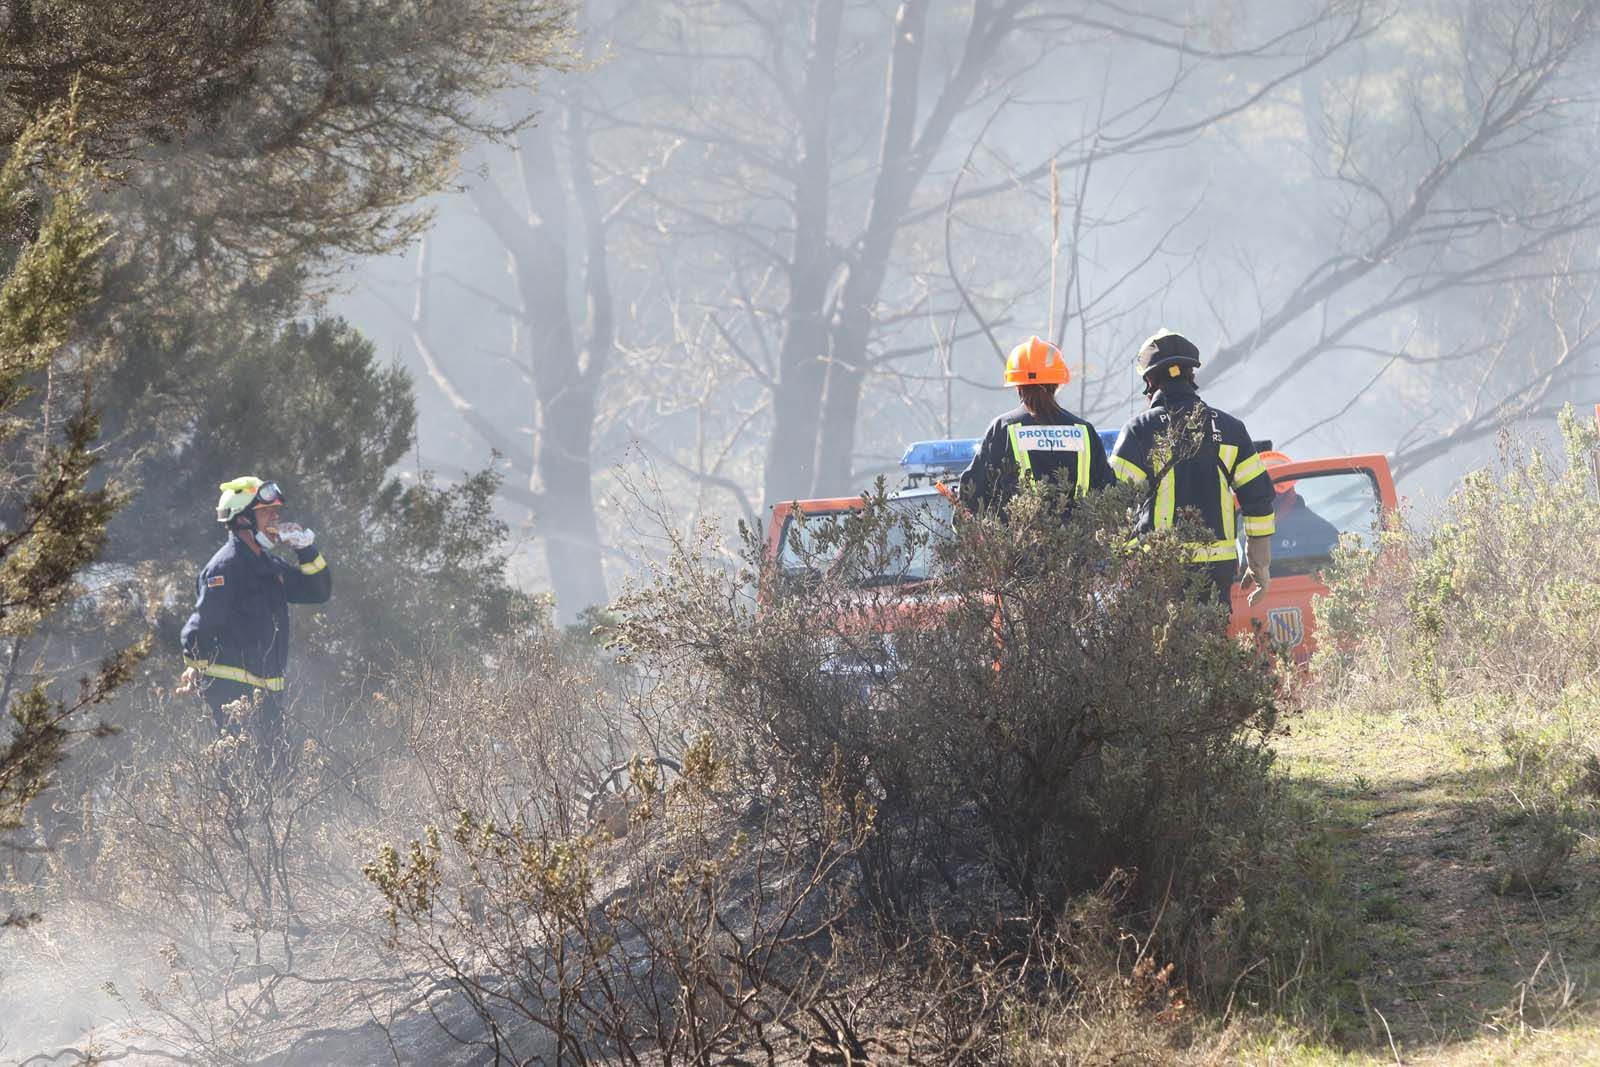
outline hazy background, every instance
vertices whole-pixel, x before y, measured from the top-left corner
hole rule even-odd
[[[1013,399],[997,386],[1001,348],[1050,330],[1075,364],[1065,403],[1104,428],[1117,428],[1141,403],[1129,365],[1141,339],[1162,325],[1188,333],[1213,365],[1200,375],[1205,396],[1296,456],[1388,452],[1408,496],[1438,494],[1487,453],[1500,426],[1539,430],[1561,404],[1600,398],[1592,334],[1597,118],[1592,46],[1562,37],[1563,4],[1285,2],[903,4],[816,3],[590,3],[581,11],[588,68],[547,78],[538,97],[503,97],[507,114],[537,108],[537,125],[468,157],[456,190],[432,199],[433,225],[401,254],[355,261],[328,303],[417,378],[420,464],[444,472],[478,469],[501,451],[501,513],[525,535],[516,570],[525,584],[587,601],[620,582],[637,552],[620,475],[651,471],[677,514],[754,518],[777,498],[855,493],[917,438],[975,435]],[[551,583],[551,544],[574,545]]]

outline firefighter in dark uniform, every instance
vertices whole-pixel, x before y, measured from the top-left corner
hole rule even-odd
[[[1121,429],[1110,462],[1119,479],[1147,489],[1136,523],[1140,533],[1170,529],[1185,512],[1211,533],[1209,540],[1189,545],[1194,564],[1205,569],[1217,601],[1227,606],[1237,567],[1237,536],[1241,516],[1248,543],[1244,584],[1253,605],[1267,589],[1270,579],[1271,542],[1274,529],[1274,486],[1243,422],[1204,403],[1197,390],[1194,373],[1201,365],[1197,346],[1179,334],[1164,329],[1150,338],[1138,353],[1136,367],[1143,380],[1150,406]]]
[[[288,655],[290,603],[324,603],[331,597],[331,574],[310,530],[278,521],[284,500],[277,484],[248,475],[222,484],[216,515],[227,531],[227,540],[203,569],[197,581],[198,604],[180,633],[186,666],[179,692],[201,691],[221,732],[238,735],[241,724],[224,708],[259,691],[261,700],[252,713],[251,733],[270,766],[279,766],[283,750],[282,704]],[[279,543],[293,548],[297,560],[292,564],[272,552]]]
[[[995,510],[1004,518],[1006,506],[1019,490],[1024,478],[1049,479],[1080,496],[1115,484],[1116,480],[1105,454],[1104,446],[1094,426],[1061,407],[1054,398],[1058,388],[1069,381],[1070,373],[1058,347],[1035,336],[1011,351],[1004,373],[1005,384],[1016,386],[1021,405],[995,419],[987,429],[980,446],[960,481],[962,500],[973,511]]]

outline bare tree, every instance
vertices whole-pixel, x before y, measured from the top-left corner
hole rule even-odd
[[[473,183],[469,196],[487,229],[503,247],[516,298],[519,329],[513,356],[524,363],[534,398],[533,507],[543,537],[552,585],[559,605],[566,614],[607,601],[592,490],[592,448],[597,399],[615,353],[616,331],[606,235],[607,226],[589,155],[588,134],[582,109],[565,107],[560,134],[565,152],[558,156],[557,135],[542,124],[521,132],[515,145],[520,194],[527,207],[521,211],[494,180]],[[580,308],[571,307],[569,263],[581,263]]]
[[[1600,233],[1600,196],[1587,147],[1600,98],[1593,90],[1600,4],[1544,0],[1510,7],[1486,2],[1423,8],[1395,37],[1388,53],[1370,49],[1362,64],[1317,87],[1313,165],[1319,175],[1330,236],[1317,255],[1282,284],[1254,277],[1255,309],[1247,318],[1234,314],[1225,297],[1216,301],[1218,328],[1227,339],[1209,365],[1216,379],[1249,378],[1238,413],[1249,416],[1285,399],[1304,379],[1338,383],[1340,402],[1313,430],[1390,389],[1401,389],[1413,401],[1394,441],[1399,469],[1412,471],[1512,421],[1552,415],[1584,375],[1593,380],[1594,237]],[[1440,62],[1444,62],[1457,92],[1438,90]]]
[[[532,509],[552,542],[545,555],[563,605],[604,597],[598,558],[629,535],[596,509],[595,471],[632,439],[673,480],[675,504],[699,510],[709,493],[754,518],[760,499],[844,493],[887,464],[908,423],[960,430],[955,390],[989,385],[1001,328],[1052,333],[1075,354],[1075,406],[1096,418],[1120,414],[1130,398],[1121,352],[1176,310],[1193,318],[1209,304],[1223,339],[1209,370],[1245,416],[1335,378],[1350,405],[1396,376],[1429,372],[1502,339],[1509,354],[1578,298],[1536,295],[1558,260],[1579,271],[1596,203],[1581,167],[1549,158],[1591,105],[1580,81],[1592,30],[1591,5],[1548,2],[1502,11],[1487,2],[1396,13],[1373,0],[1311,0],[1266,10],[1111,4],[984,0],[957,11],[930,0],[906,0],[894,9],[817,0],[804,5],[673,0],[660,6],[614,5],[590,39],[600,64],[565,83],[542,127],[521,132],[514,157],[492,160],[468,197],[509,264],[501,280],[455,279],[512,341],[512,361],[534,400],[531,450],[473,405],[466,364],[438,360],[454,403],[520,474],[506,496]],[[1458,432],[1547,409],[1586,365],[1588,333],[1563,320],[1572,350],[1542,387],[1505,406],[1506,357],[1474,403],[1455,378],[1419,434]],[[1301,233],[1218,221],[1251,215],[1234,184],[1250,173],[1271,175]],[[1422,45],[1457,48],[1447,90],[1408,74]],[[634,382],[606,376],[623,350],[653,371]]]
[[[908,410],[917,422],[954,423],[955,349],[985,332],[954,276],[965,247],[946,260],[946,214],[958,210],[968,231],[980,214],[1013,210],[1008,197],[1042,198],[1052,168],[1073,180],[1069,270],[1059,333],[1072,323],[1083,345],[1113,324],[1132,337],[1135,274],[1170,251],[1164,238],[1117,277],[1095,278],[1087,262],[1095,233],[1118,227],[1085,205],[1089,175],[1115,174],[1254,107],[1369,32],[1377,21],[1362,0],[1313,0],[1263,30],[1208,27],[1166,11],[1131,13],[1091,0],[1067,9],[1033,0],[988,0],[960,10],[928,0],[907,0],[892,11],[829,0],[800,4],[676,1],[644,12],[630,3],[590,12],[589,50],[600,62],[548,95],[542,125],[520,131],[512,155],[488,154],[466,197],[507,263],[506,276],[425,270],[412,308],[436,309],[430,285],[443,279],[512,341],[490,375],[532,396],[531,449],[497,425],[481,362],[469,358],[458,330],[483,328],[457,318],[410,330],[425,370],[477,441],[498,450],[516,473],[505,498],[532,511],[563,613],[605,597],[599,558],[631,535],[596,514],[594,472],[628,440],[659,465],[677,505],[699,511],[710,494],[751,520],[765,497],[837,494],[883,464]],[[989,289],[1036,292],[1047,256],[1014,256],[1016,269],[986,275]],[[1044,141],[1028,128],[1063,95],[1076,98]],[[645,376],[609,375],[619,349],[651,369]],[[985,319],[1005,318],[1015,296],[982,300]],[[1118,78],[1117,67],[1135,57],[1158,77]],[[1079,380],[1106,404],[1111,380],[1084,373]],[[1095,69],[1058,88],[1064,63]],[[1174,230],[1199,201],[1191,197],[1165,226]],[[1038,229],[1043,213],[1005,226]]]
[[[1016,98],[1048,84],[1061,63],[1095,49],[1143,49],[1159,59],[1160,82],[1146,78],[1116,94],[1108,107],[1044,145],[1000,182],[970,188],[963,204],[1039,180],[1059,158],[1069,167],[1179,144],[1255,103],[1366,32],[1371,24],[1363,4],[1314,6],[1310,15],[1264,38],[1218,51],[1194,43],[1200,25],[1095,3],[1062,7],[1011,0],[980,2],[958,14],[928,0],[905,0],[890,20],[884,12],[852,10],[837,0],[818,0],[801,11],[792,5],[685,5],[663,34],[619,45],[655,69],[681,105],[676,116],[636,118],[636,124],[688,142],[680,162],[701,172],[686,186],[668,182],[643,191],[685,241],[718,242],[722,274],[733,278],[726,310],[740,307],[734,293],[758,291],[769,271],[781,278],[741,330],[725,324],[723,342],[751,345],[759,330],[777,334],[775,352],[759,369],[773,400],[762,478],[767,499],[827,493],[854,482],[862,396],[869,378],[895,370],[880,358],[926,352],[936,346],[906,340],[906,332],[957,307],[950,285],[927,287],[939,218],[980,113],[1022,107]],[[1263,80],[1231,92],[1193,93],[1207,64],[1259,65]]]

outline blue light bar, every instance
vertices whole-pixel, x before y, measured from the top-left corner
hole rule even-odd
[[[908,447],[900,461],[900,465],[912,473],[924,473],[935,471],[964,470],[978,450],[980,439],[972,438],[914,442]]]
[[[1102,442],[1105,451],[1109,457],[1113,449],[1120,432],[1115,430],[1099,430],[1098,433]]]

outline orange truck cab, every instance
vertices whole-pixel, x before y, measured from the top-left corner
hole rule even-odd
[[[1329,591],[1319,572],[1332,563],[1332,554],[1342,535],[1353,535],[1369,546],[1375,542],[1388,515],[1397,510],[1398,502],[1388,462],[1382,453],[1299,461],[1287,460],[1269,464],[1268,472],[1277,491],[1270,582],[1266,594],[1252,607],[1238,584],[1233,589],[1230,634],[1249,634],[1258,628],[1266,639],[1304,665],[1316,647],[1312,599]]]
[[[917,587],[934,578],[935,544],[953,528],[954,504],[939,488],[940,479],[953,481],[972,459],[979,443],[976,438],[914,443],[900,460],[905,483],[890,495],[890,508],[911,515],[919,528],[928,534],[926,542],[915,547],[909,559],[903,560],[892,578],[897,585]],[[806,542],[829,516],[843,516],[864,508],[863,498],[857,496],[788,501],[772,507],[765,545],[771,575],[779,582],[799,577],[816,565],[814,545]],[[863,576],[862,581],[872,581],[875,576]]]
[[[1279,455],[1268,467],[1278,494],[1269,591],[1252,607],[1237,583],[1233,589],[1230,634],[1249,634],[1258,631],[1271,643],[1304,664],[1315,649],[1314,597],[1329,592],[1319,573],[1330,564],[1341,535],[1352,535],[1371,545],[1398,503],[1388,461],[1381,453],[1295,461]],[[936,532],[953,527],[953,503],[940,491],[940,481],[953,483],[969,463],[980,442],[976,439],[917,442],[909,447],[901,461],[906,483],[891,496],[891,507],[908,511],[935,533],[892,577],[896,584],[916,588],[934,579]],[[779,582],[801,576],[815,564],[805,541],[828,516],[841,516],[864,507],[861,496],[788,501],[772,507],[765,544],[769,573]],[[1114,443],[1115,432],[1102,432],[1108,452]],[[863,576],[863,582],[884,580],[878,576]]]

